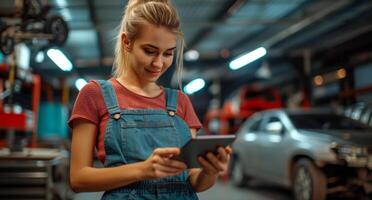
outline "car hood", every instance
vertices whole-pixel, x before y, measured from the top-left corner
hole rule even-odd
[[[372,132],[365,131],[347,130],[332,130],[310,129],[300,129],[299,132],[304,135],[314,137],[326,138],[332,141],[338,142],[341,143],[347,143],[356,145],[367,146],[371,146],[372,144]]]

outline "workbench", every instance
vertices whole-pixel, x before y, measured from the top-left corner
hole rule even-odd
[[[22,152],[10,152],[9,149],[4,148],[0,150],[0,199],[6,199],[8,200],[12,199],[53,200],[68,199],[67,191],[69,190],[68,185],[68,153],[64,150],[41,148],[24,148]]]

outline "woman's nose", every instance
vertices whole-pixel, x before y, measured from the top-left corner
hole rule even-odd
[[[153,61],[152,63],[154,67],[155,66],[161,68],[163,64],[163,62],[161,56],[156,56]]]

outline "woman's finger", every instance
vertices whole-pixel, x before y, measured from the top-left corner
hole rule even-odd
[[[206,154],[208,155],[206,156],[208,160],[213,166],[215,168],[219,171],[223,171],[223,169],[220,162],[216,156],[214,155],[212,155],[214,154],[210,152]]]
[[[153,151],[154,156],[155,155],[158,155],[164,157],[170,157],[174,155],[178,155],[180,153],[180,149],[178,148],[158,148]]]
[[[228,159],[227,155],[228,157],[228,155],[226,151],[225,152],[225,148],[219,147],[218,149],[218,153],[219,153],[217,157],[218,157],[218,158],[221,162],[226,163]]]
[[[206,173],[211,174],[217,174],[218,172],[218,171],[212,164],[207,161],[209,160],[207,160],[201,156],[200,157],[199,155],[198,160],[204,171],[206,171]]]
[[[231,154],[233,150],[232,149],[230,146],[226,146],[228,147],[225,147],[225,150],[227,154]]]
[[[187,168],[187,165],[183,162],[180,161],[167,158],[163,159],[165,160],[167,166],[183,170]]]

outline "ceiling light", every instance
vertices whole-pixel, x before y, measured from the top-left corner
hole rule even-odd
[[[61,7],[66,7],[67,5],[67,4],[66,0],[56,0],[56,4]]]
[[[80,78],[76,80],[75,83],[76,88],[80,91],[87,83],[88,82],[84,79]]]
[[[230,62],[229,66],[231,70],[236,70],[266,55],[267,52],[265,48],[264,47],[260,47],[255,50],[241,56],[237,58]]]
[[[38,63],[42,63],[44,60],[45,56],[43,51],[39,51],[36,56],[35,59],[36,62]]]
[[[192,94],[202,89],[205,85],[205,81],[203,79],[199,78],[197,79],[196,79],[187,84],[184,88],[184,91],[188,94]]]
[[[315,85],[319,86],[323,84],[324,82],[324,80],[322,76],[320,75],[318,75],[314,77],[313,82],[314,80]]]
[[[72,64],[67,58],[60,50],[56,49],[49,49],[47,52],[48,57],[60,68],[64,71],[71,71],[73,67]]]
[[[199,52],[195,50],[190,50],[185,53],[184,57],[186,61],[195,61],[199,59]]]
[[[24,43],[20,43],[15,46],[15,52],[17,56],[16,57],[16,65],[21,68],[24,69],[29,69],[30,65],[30,58],[31,52],[29,48]]]
[[[346,73],[347,74],[345,69],[343,68],[339,69],[338,69],[336,73],[337,73],[337,77],[340,79],[342,79],[346,77]]]

